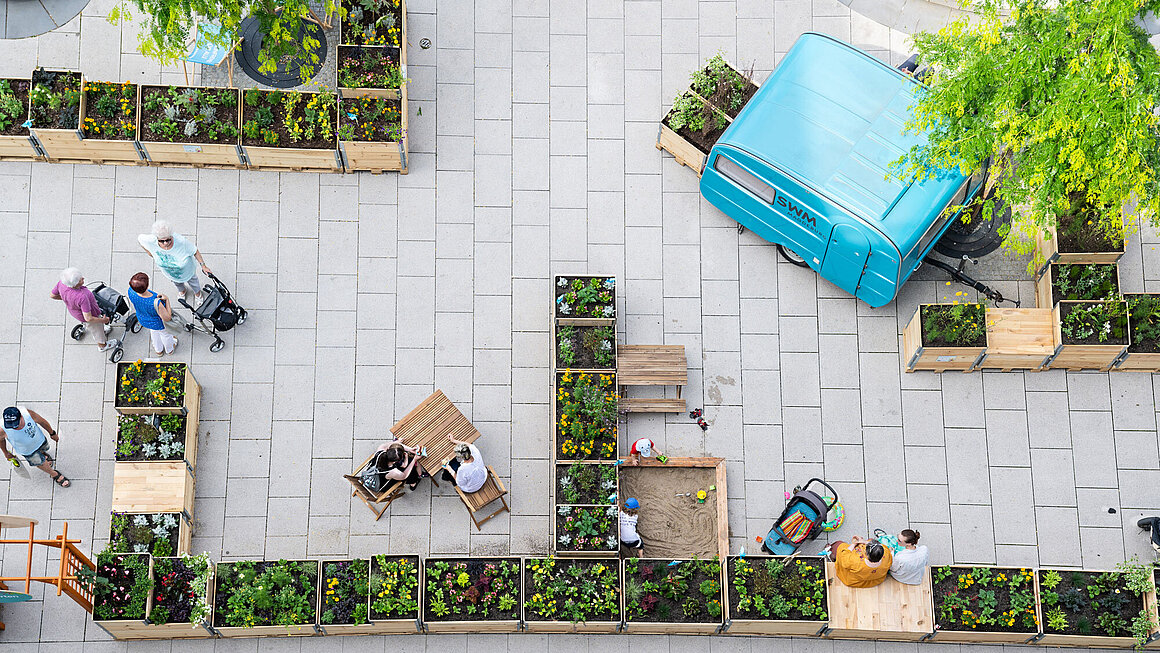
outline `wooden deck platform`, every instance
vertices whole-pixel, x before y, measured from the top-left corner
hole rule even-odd
[[[889,578],[883,583],[873,588],[849,588],[836,578],[834,563],[826,562],[827,589],[830,625],[826,637],[840,638],[918,641],[932,633],[934,626],[931,575],[928,567],[921,585],[906,585]]]

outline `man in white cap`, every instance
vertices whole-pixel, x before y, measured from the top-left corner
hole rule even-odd
[[[654,449],[655,444],[650,438],[641,438],[634,442],[631,447],[628,462],[629,465],[636,466],[640,464],[640,457],[650,457],[656,455],[659,457],[660,452]]]

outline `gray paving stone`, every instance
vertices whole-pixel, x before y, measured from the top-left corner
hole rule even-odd
[[[1037,506],[1076,506],[1075,477],[1073,469],[1073,453],[1069,450],[1041,449],[1032,449],[1031,454],[1034,489],[1034,501]]]
[[[1076,533],[1079,532],[1077,508],[1053,507],[1036,507],[1036,517],[1040,564],[1047,566],[1080,566],[1082,562],[1082,550],[1075,546]]]
[[[1074,372],[1067,375],[1069,406],[1070,410],[1109,410],[1111,406],[1109,379],[1109,374],[1091,374]]]
[[[1035,512],[1032,503],[1026,498],[1032,496],[1033,488],[1031,468],[997,467],[990,468],[990,480],[994,518],[995,542],[1000,545],[1007,544],[1017,544],[1034,545],[1036,540]]]
[[[987,410],[986,443],[991,465],[1000,466],[1025,466],[1030,464],[1029,439],[1027,432],[1027,417],[1022,411],[1002,410]]]
[[[992,565],[995,561],[994,533],[991,506],[951,504],[951,527],[955,560]]]
[[[1027,407],[1027,425],[1030,445],[1039,448],[1070,448],[1072,440],[1067,394],[1055,392],[1028,392],[1026,397]]]

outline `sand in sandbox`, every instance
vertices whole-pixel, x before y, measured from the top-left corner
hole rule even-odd
[[[689,468],[635,467],[621,466],[619,474],[621,503],[630,496],[636,498],[641,504],[637,529],[646,547],[639,557],[658,558],[686,558],[691,557],[710,558],[719,554],[717,536],[717,495],[708,488],[715,484],[716,472],[714,468]],[[706,490],[709,496],[704,503],[697,503],[695,495],[698,490]],[[675,496],[679,493],[690,492],[692,496]]]

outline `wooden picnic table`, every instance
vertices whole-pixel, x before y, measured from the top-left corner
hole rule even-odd
[[[415,408],[400,419],[390,429],[391,433],[406,445],[414,447],[427,447],[427,455],[420,458],[419,464],[425,472],[433,477],[454,454],[454,446],[448,439],[448,435],[462,442],[473,442],[481,435],[473,425],[440,390],[437,390]]]
[[[681,388],[688,383],[687,364],[684,345],[619,345],[617,351],[617,384],[622,387],[627,386],[677,386],[677,397],[681,396]]]

